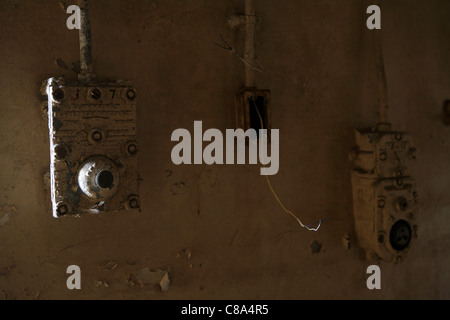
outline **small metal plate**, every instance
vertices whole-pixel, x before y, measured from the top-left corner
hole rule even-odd
[[[51,78],[46,81],[46,93],[48,97],[48,119],[50,138],[50,152],[51,156],[50,177],[52,209],[54,217],[113,211],[127,209],[139,209],[139,202],[137,160],[138,146],[136,140],[136,90],[131,86],[120,83],[101,83],[84,86],[77,84],[65,85],[63,80]],[[86,191],[87,186],[92,188],[91,192]],[[93,174],[101,175],[96,177],[88,177]],[[107,184],[103,181],[107,178]],[[99,181],[99,185],[94,184]]]

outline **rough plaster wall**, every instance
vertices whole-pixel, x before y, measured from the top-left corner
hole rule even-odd
[[[40,110],[39,85],[47,77],[63,75],[75,80],[75,74],[56,65],[54,60],[60,58],[69,66],[79,58],[77,32],[65,29],[67,15],[56,1],[0,0],[0,71],[0,133],[0,206],[2,222],[0,229],[0,290],[5,298],[30,299],[34,298],[219,299],[302,299],[306,298],[341,299],[450,298],[450,236],[450,178],[450,128],[443,125],[440,118],[443,100],[450,97],[450,49],[449,2],[445,0],[419,1],[386,1],[381,8],[392,123],[394,128],[409,131],[414,137],[419,150],[415,176],[420,196],[419,237],[414,248],[402,264],[394,265],[381,262],[382,290],[367,290],[365,270],[369,264],[355,242],[348,151],[354,146],[353,131],[356,127],[372,126],[376,121],[376,87],[369,33],[365,26],[367,2],[358,0],[339,1],[329,0],[258,0],[256,11],[263,21],[257,32],[257,53],[266,73],[257,76],[258,88],[272,90],[272,125],[280,130],[280,171],[271,181],[284,202],[306,222],[329,218],[317,233],[300,229],[293,219],[281,211],[259,173],[259,166],[174,166],[171,161],[171,132],[177,128],[193,129],[193,120],[203,120],[203,128],[232,128],[234,124],[234,96],[243,82],[243,67],[241,62],[213,44],[221,35],[242,50],[242,33],[231,31],[226,24],[227,17],[244,9],[242,1],[221,1],[199,0],[183,1],[105,0],[91,1],[94,67],[99,79],[131,79],[139,91],[138,109],[142,213],[124,212],[55,220],[51,215],[48,191],[43,188],[43,174],[49,167],[48,131]],[[170,269],[171,284],[167,293],[150,287],[128,286],[129,275],[144,267]],[[82,273],[82,291],[66,289],[66,267],[72,264],[80,266]],[[112,272],[99,268],[111,259],[119,263]],[[346,232],[351,236],[351,250],[343,249],[342,238]],[[322,244],[320,252],[313,254],[310,245],[315,240]],[[108,282],[108,287],[96,287],[96,280]],[[181,254],[183,249],[190,249],[191,259]]]

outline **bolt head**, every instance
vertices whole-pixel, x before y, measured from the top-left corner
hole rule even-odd
[[[97,142],[101,141],[103,136],[102,137],[102,133],[99,131],[94,131],[91,136],[92,136],[92,139]]]
[[[67,205],[63,204],[60,204],[57,209],[57,214],[60,216],[62,216],[68,213],[68,209]]]
[[[89,92],[89,93],[91,97],[95,100],[96,100],[100,99],[101,95],[101,93],[99,89],[94,89]]]
[[[130,199],[128,203],[129,207],[133,209],[136,209],[140,207],[139,200],[135,197],[134,197]]]
[[[128,145],[127,149],[128,153],[133,155],[137,153],[137,146],[135,144],[132,144]]]

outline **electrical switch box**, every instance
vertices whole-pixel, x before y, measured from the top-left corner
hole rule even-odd
[[[44,82],[43,93],[48,96],[48,120],[50,140],[50,178],[52,209],[53,217],[69,216],[129,209],[139,210],[140,206],[138,186],[139,180],[137,165],[138,146],[136,140],[136,90],[131,86],[122,82],[78,84],[65,84],[64,80],[52,78]]]
[[[376,260],[380,259],[397,263],[401,262],[417,237],[418,228],[416,221],[418,199],[412,172],[413,165],[416,155],[416,149],[410,135],[403,132],[394,131],[390,130],[390,126],[386,127],[379,126],[375,129],[361,130],[356,131],[357,149],[350,155],[354,165],[352,176],[353,202],[355,229],[360,244],[365,250],[369,260]]]
[[[271,111],[270,90],[259,90],[255,88],[249,88],[245,87],[240,90],[236,98],[236,127],[244,130],[245,131],[251,128],[256,130],[257,136],[259,136],[259,129],[267,129],[268,142],[270,142],[271,116]],[[262,121],[263,128],[261,128],[261,119]]]

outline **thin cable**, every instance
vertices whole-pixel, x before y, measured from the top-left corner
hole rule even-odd
[[[310,231],[318,231],[321,225],[323,219],[318,220],[319,225],[315,228],[310,228],[310,226],[316,224],[317,222],[308,225],[304,225],[298,217],[291,211],[286,208],[279,198],[274,189],[267,175],[265,175],[266,180],[269,187],[273,195],[280,206],[283,210],[285,212],[292,216],[299,224],[301,227],[305,228]],[[256,105],[256,102],[253,96],[252,97],[253,103],[256,110],[259,118],[260,120],[261,129],[264,129],[263,121],[260,113]],[[264,139],[264,135],[262,133],[259,138]]]

